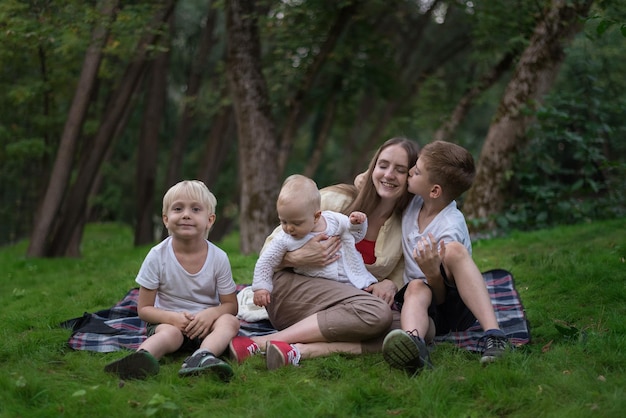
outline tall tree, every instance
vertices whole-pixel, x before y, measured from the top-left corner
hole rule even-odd
[[[154,202],[157,175],[159,134],[161,130],[166,101],[167,73],[169,62],[170,45],[168,41],[164,46],[165,50],[159,53],[150,66],[150,71],[145,99],[144,112],[137,154],[136,189],[136,223],[134,239],[134,246],[148,244],[154,241]],[[170,16],[169,24],[171,30],[173,20]]]
[[[76,147],[87,111],[90,97],[94,87],[102,56],[102,49],[106,41],[109,31],[109,24],[114,18],[119,0],[102,0],[100,7],[102,18],[93,30],[91,42],[86,52],[81,73],[65,125],[48,185],[43,199],[35,217],[27,255],[31,257],[44,257],[52,235],[53,224],[58,215],[69,180],[73,164]]]
[[[153,45],[158,35],[154,30],[150,30],[139,42],[135,56],[127,68],[119,86],[114,92],[104,112],[103,119],[93,140],[91,148],[84,153],[75,183],[73,184],[63,205],[64,210],[59,217],[57,225],[52,234],[44,255],[49,256],[66,256],[74,234],[74,226],[80,221],[87,206],[87,198],[95,180],[105,154],[114,138],[118,125],[122,120],[130,100],[138,85],[138,80],[142,77],[149,55],[150,46]],[[168,20],[175,4],[175,0],[169,0],[159,9],[152,22],[154,26],[150,29],[155,29]]]
[[[266,83],[261,68],[260,42],[257,18],[252,0],[233,0],[226,2],[227,18],[227,63],[230,91],[234,106],[238,130],[239,172],[241,194],[239,223],[240,231],[240,248],[244,255],[259,251],[275,220],[275,203],[278,187],[278,176],[275,126],[270,114],[269,100]]]
[[[166,175],[164,188],[166,189],[179,181],[181,176],[184,153],[191,131],[196,113],[197,101],[198,95],[201,87],[207,61],[215,42],[214,34],[217,11],[216,7],[209,7],[208,13],[205,17],[202,27],[199,46],[193,60],[187,81],[185,96],[184,107],[180,118],[175,136],[170,149],[168,169]]]
[[[489,129],[478,161],[476,178],[473,186],[468,192],[463,208],[467,218],[486,219],[488,228],[496,225],[492,218],[502,209],[506,198],[506,192],[509,181],[507,177],[512,167],[513,158],[526,142],[525,133],[531,119],[528,112],[524,112],[524,108],[540,103],[553,84],[565,56],[564,48],[582,28],[582,17],[587,16],[593,0],[553,0],[538,23],[528,46],[521,55],[514,74],[508,84],[502,98],[494,120]]]

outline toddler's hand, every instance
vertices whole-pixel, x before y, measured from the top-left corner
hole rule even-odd
[[[362,212],[354,211],[349,216],[350,223],[354,225],[361,224],[365,222],[367,218],[366,214]]]
[[[254,295],[253,300],[254,304],[258,306],[263,307],[271,303],[270,292],[266,290],[263,289],[254,291]]]

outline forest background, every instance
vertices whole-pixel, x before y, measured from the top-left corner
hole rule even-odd
[[[184,178],[202,179],[218,197],[218,221],[209,238],[216,241],[235,228],[239,231],[241,253],[255,253],[276,223],[275,200],[282,179],[295,171],[313,177],[320,187],[348,181],[365,169],[374,149],[391,136],[406,136],[422,144],[444,138],[471,149],[479,165],[476,182],[461,203],[473,232],[488,236],[512,229],[538,229],[556,225],[625,216],[626,132],[626,74],[623,69],[626,34],[626,3],[616,0],[512,0],[508,1],[416,0],[149,1],[5,0],[0,3],[0,211],[0,246],[29,238],[28,257],[80,256],[83,231],[87,222],[113,221],[133,225],[135,246],[158,241],[163,234],[160,216],[161,198],[166,188]]]

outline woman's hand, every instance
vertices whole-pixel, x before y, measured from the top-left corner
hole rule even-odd
[[[324,234],[319,234],[314,237],[299,249],[286,253],[283,259],[282,267],[306,266],[313,267],[322,267],[338,260],[340,256],[338,252],[341,246],[340,236],[328,236]]]
[[[396,286],[392,281],[388,279],[383,280],[378,282],[371,285],[364,289],[366,291],[382,299],[391,306],[394,302],[394,298],[395,294],[398,290]]]

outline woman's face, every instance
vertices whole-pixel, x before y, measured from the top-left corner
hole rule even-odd
[[[377,160],[372,173],[372,181],[376,190],[378,195],[383,199],[396,200],[400,198],[404,195],[407,186],[408,172],[410,167],[408,154],[400,144],[389,146],[382,150]]]

